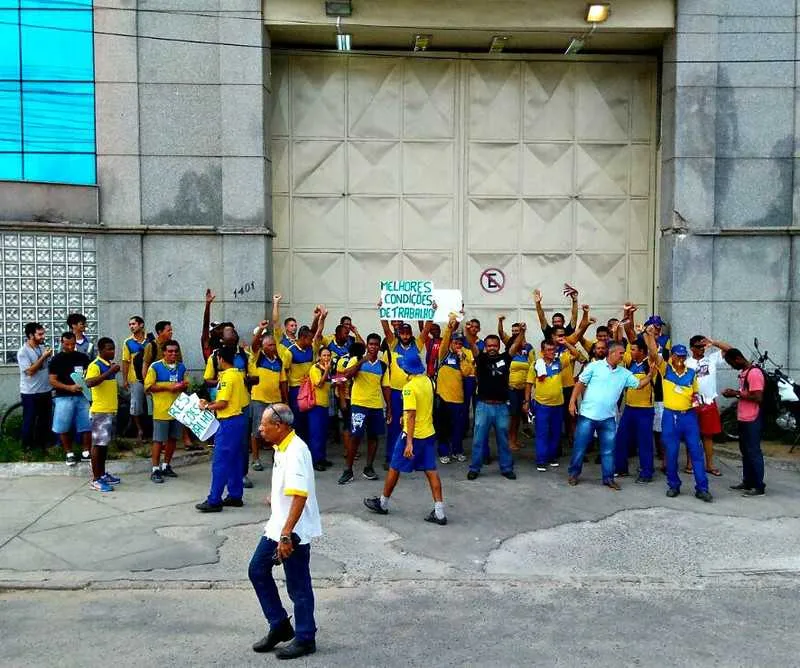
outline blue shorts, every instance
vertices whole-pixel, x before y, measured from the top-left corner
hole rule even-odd
[[[59,396],[55,397],[55,406],[53,415],[52,430],[58,434],[71,433],[74,424],[76,433],[90,432],[92,429],[92,425],[89,413],[90,404],[83,394],[78,394],[74,396]]]
[[[405,434],[401,433],[396,442],[391,460],[390,467],[402,473],[410,473],[413,471],[432,471],[437,469],[436,460],[437,451],[436,446],[436,435],[421,439],[413,438],[413,457],[407,459],[404,455],[406,444]]]
[[[525,389],[517,389],[509,388],[508,392],[509,404],[509,411],[512,416],[522,414],[522,404],[524,403]]]
[[[350,412],[350,433],[357,438],[361,438],[366,431],[367,438],[376,438],[383,435],[386,429],[384,413],[382,409],[369,408],[353,405]]]

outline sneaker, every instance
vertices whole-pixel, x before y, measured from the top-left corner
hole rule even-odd
[[[377,475],[372,467],[365,467],[363,470],[362,475],[365,479],[374,481],[379,479],[378,475]]]
[[[536,468],[538,472],[546,472],[547,470],[547,466],[543,464],[537,464]]]
[[[250,489],[254,487],[254,486],[251,480],[246,476],[244,476],[243,479],[243,488],[248,489]]]
[[[440,463],[443,464],[448,464],[451,462],[451,458],[448,456],[443,456],[439,458]]]
[[[669,488],[666,493],[666,496],[670,498],[674,498],[678,496],[680,494],[680,490],[678,489],[673,488]]]
[[[447,518],[445,517],[440,519],[435,515],[435,510],[431,510],[431,512],[424,518],[426,522],[436,523],[437,524],[443,526],[447,524]]]
[[[346,469],[342,474],[338,480],[338,485],[343,485],[352,482],[354,478],[354,475],[351,469]]]
[[[474,480],[478,478],[479,474],[479,472],[475,471],[469,471],[467,474],[467,479],[470,480]]]
[[[713,496],[707,491],[695,491],[695,497],[705,502],[710,503],[713,501]]]
[[[385,509],[381,506],[379,497],[373,497],[369,498],[364,498],[363,501],[364,505],[370,510],[378,514],[385,515],[389,513],[388,509]]]
[[[742,495],[742,497],[747,498],[760,497],[765,496],[765,489],[751,489],[746,491]]]
[[[457,454],[456,456],[455,454],[455,459],[459,462],[465,462],[467,458],[466,457],[464,454]]]
[[[318,472],[322,472],[326,471],[326,467],[321,463],[323,462],[318,462],[313,464],[313,469]]]
[[[518,479],[514,471],[504,471],[506,472],[501,472],[501,475],[505,478],[509,480],[514,480]]]
[[[322,460],[321,464],[327,468],[329,468],[333,466],[333,462],[327,459],[323,459],[325,460]]]
[[[618,483],[613,480],[607,482],[605,482],[604,485],[614,491],[620,491],[621,487]]]
[[[236,507],[238,508],[243,507],[244,504],[242,499],[237,499],[229,497],[225,497],[222,502],[222,506],[227,507]]]
[[[91,455],[89,450],[83,450],[81,454],[81,461],[90,461],[91,459]]]
[[[167,465],[163,466],[161,472],[164,477],[168,477],[175,478],[179,476],[175,473],[170,464],[165,464]]]
[[[75,453],[71,452],[70,452],[66,455],[66,459],[65,464],[68,466],[72,467],[76,465],[78,460],[77,459]]]
[[[652,477],[647,477],[639,476],[635,481],[636,484],[645,484],[654,482]]]
[[[748,491],[752,489],[753,488],[743,483],[740,483],[736,485],[732,485],[729,487],[731,490],[740,491]]]
[[[255,460],[252,464],[252,470],[255,471],[263,471],[264,469],[262,462],[260,460]]]
[[[94,490],[105,493],[112,492],[114,491],[112,486],[108,484],[101,479],[97,479],[90,482],[89,484]]]
[[[223,504],[216,505],[210,504],[207,500],[194,506],[199,511],[204,513],[213,512],[221,512],[223,509]]]
[[[552,461],[554,462],[550,462],[549,465],[552,468],[558,468],[560,465],[558,461]]]
[[[568,485],[571,486],[577,486],[579,482],[578,478],[573,476],[569,476],[568,479]]]
[[[121,484],[121,479],[107,472],[100,478],[106,483],[113,486]]]
[[[164,478],[160,469],[152,470],[150,478],[152,482],[160,484],[164,482]]]

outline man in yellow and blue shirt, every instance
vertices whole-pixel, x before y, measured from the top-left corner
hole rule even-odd
[[[641,388],[628,388],[625,393],[625,406],[617,430],[615,446],[615,472],[619,475],[627,475],[629,471],[628,461],[633,445],[638,453],[640,466],[639,473],[636,482],[642,484],[652,482],[654,474],[654,442],[652,429],[654,416],[654,383],[650,383]],[[653,365],[658,366],[658,354],[648,359],[648,346],[644,339],[640,337],[628,343],[623,359],[623,364],[639,380],[645,378]]]
[[[250,399],[245,385],[245,375],[234,367],[236,348],[224,346],[216,350],[220,370],[216,398],[213,402],[201,401],[201,408],[215,411],[220,426],[215,436],[215,444],[209,494],[205,501],[195,506],[200,512],[220,512],[224,506],[239,507],[243,506],[242,443],[245,442],[248,417],[246,411]],[[227,486],[228,496],[223,499],[222,494]]]
[[[464,348],[464,339],[453,334],[459,323],[452,317],[444,332],[438,352],[438,369],[436,385],[436,394],[439,398],[437,425],[438,452],[441,463],[446,464],[453,459],[462,462],[466,460],[463,450],[463,441],[466,428],[468,403],[465,397],[465,379],[474,375],[474,365],[471,353]]]
[[[288,386],[288,403],[295,416],[294,426],[297,434],[304,442],[308,443],[310,439],[308,413],[300,411],[298,403],[298,397],[302,383],[309,375],[321,343],[320,334],[314,335],[309,327],[303,325],[298,331],[296,341],[281,351],[279,345],[279,351],[287,374]]]
[[[114,435],[118,405],[118,388],[115,375],[120,371],[120,366],[114,362],[115,352],[115,345],[112,339],[104,337],[97,341],[98,356],[89,366],[85,374],[86,384],[91,390],[92,400],[90,411],[92,422],[92,440],[91,459],[92,475],[91,488],[101,492],[113,492],[113,485],[120,484],[120,479],[108,473],[105,468],[108,446]]]
[[[695,496],[706,502],[712,502],[705,466],[705,455],[701,440],[698,420],[694,407],[699,390],[699,386],[696,371],[686,366],[687,348],[681,344],[671,347],[669,363],[660,358],[658,368],[662,378],[664,402],[664,411],[662,421],[662,440],[664,445],[668,487],[667,496],[673,498],[680,494],[681,481],[678,472],[678,459],[681,440],[685,441],[692,464],[695,481]],[[651,356],[659,352],[651,342]]]
[[[558,467],[558,449],[562,431],[564,398],[563,385],[563,369],[571,368],[572,360],[578,356],[578,351],[561,336],[558,344],[546,340],[541,343],[541,355],[530,367],[527,375],[523,410],[527,413],[530,409],[531,397],[534,401],[533,410],[535,417],[535,442],[537,471],[546,472],[548,464],[553,468]],[[558,345],[569,346],[562,352],[558,352]]]
[[[250,408],[251,424],[251,441],[252,467],[254,471],[263,471],[263,465],[260,460],[261,443],[259,429],[263,412],[267,406],[278,403],[286,403],[288,399],[287,377],[283,362],[278,353],[277,344],[274,336],[267,334],[261,338],[260,345],[254,344],[258,351],[250,353],[248,365],[248,376],[257,381],[252,387]]]

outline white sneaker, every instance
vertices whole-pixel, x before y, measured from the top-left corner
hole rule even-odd
[[[66,456],[66,462],[65,460],[66,465],[72,467],[76,465],[77,463],[77,459],[74,453],[73,452],[69,452]]]
[[[440,463],[443,464],[449,464],[451,460],[449,456],[443,456],[439,458]]]
[[[466,457],[464,454],[457,454],[459,455],[455,455],[455,459],[459,462],[465,462],[467,458]]]
[[[91,459],[91,455],[89,450],[83,450],[81,454],[81,458],[82,460],[87,461]]]
[[[552,468],[557,468],[560,466],[559,462],[555,461],[553,462],[552,462],[548,465]]]

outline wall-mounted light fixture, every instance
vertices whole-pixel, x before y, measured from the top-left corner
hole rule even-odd
[[[343,51],[347,51],[351,50],[351,35],[347,33],[340,33],[336,35],[336,42],[337,50]]]
[[[504,49],[510,37],[509,35],[497,35],[492,38],[489,49],[489,53],[501,53]]]
[[[585,17],[585,21],[592,24],[603,23],[608,19],[610,12],[610,3],[591,3],[587,5]]]
[[[431,38],[431,34],[416,34],[413,46],[413,51],[426,51],[430,42]]]
[[[352,15],[352,7],[351,0],[326,0],[325,5],[325,10],[326,16],[349,17]]]

